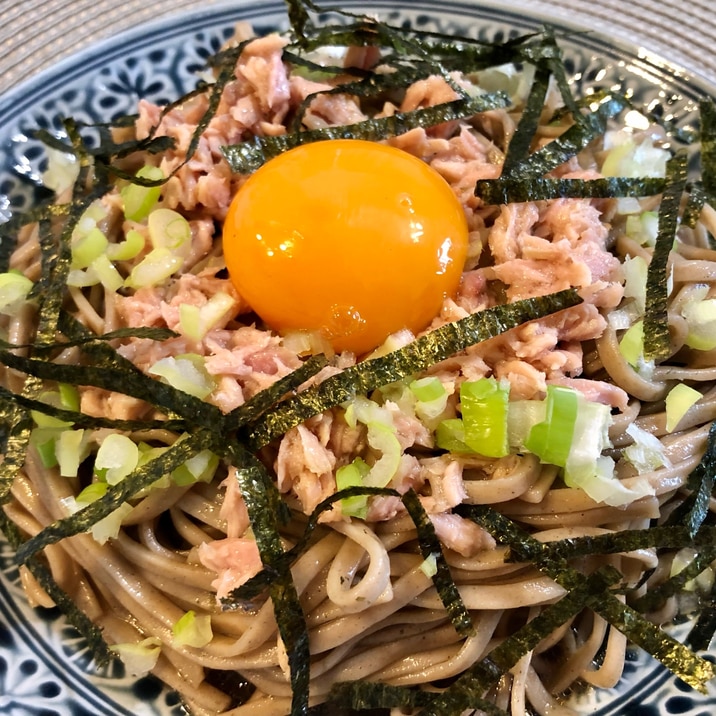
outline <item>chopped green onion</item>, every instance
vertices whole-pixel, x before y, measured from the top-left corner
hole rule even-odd
[[[437,573],[437,562],[435,554],[431,554],[423,560],[419,567],[422,572],[428,577],[430,578],[434,577]]]
[[[408,386],[418,401],[428,403],[440,399],[446,395],[446,391],[443,385],[437,377],[429,376],[417,380],[413,380]]]
[[[24,305],[27,301],[28,296],[34,285],[32,281],[21,273],[14,271],[8,271],[10,272],[0,273],[0,313],[10,316],[16,315],[20,307]]]
[[[44,468],[50,469],[56,467],[58,463],[56,455],[56,442],[61,429],[55,428],[38,428],[31,431],[30,444],[35,448]]]
[[[623,335],[619,343],[619,351],[624,358],[632,367],[637,368],[641,363],[643,359],[644,327],[643,320],[639,320],[630,327]]]
[[[561,386],[549,385],[547,391],[545,420],[533,426],[525,442],[526,449],[539,457],[542,462],[565,467],[572,445],[572,441],[578,409],[578,399],[576,391]]]
[[[112,263],[105,252],[93,260],[91,264],[91,269],[105,288],[110,291],[117,291],[124,285],[124,279]]]
[[[80,408],[80,395],[77,387],[71,384],[61,383],[58,386],[61,407],[69,411],[79,412]]]
[[[464,427],[465,442],[473,451],[488,457],[503,457],[509,453],[508,434],[508,408],[510,387],[508,381],[498,381],[493,377],[470,381],[464,381],[460,387],[460,406]]]
[[[154,286],[163,282],[182,267],[184,259],[167,248],[160,248],[151,250],[132,270],[129,276],[125,281],[125,286],[129,288],[138,288]]]
[[[633,444],[626,447],[623,451],[624,456],[636,469],[639,474],[651,472],[662,466],[669,467],[670,463],[665,453],[661,441],[654,435],[632,423],[626,429],[626,433],[634,440]]]
[[[114,433],[106,436],[100,445],[95,458],[95,472],[101,480],[111,485],[115,485],[127,476],[137,467],[139,459],[139,449],[134,441],[125,435],[118,433]]]
[[[367,436],[369,446],[381,453],[381,457],[376,461],[364,479],[364,485],[371,487],[384,487],[389,484],[399,467],[402,451],[391,415],[388,410],[371,401],[358,395],[345,412],[346,422],[354,427],[358,421],[365,424],[368,429]]]
[[[135,677],[143,676],[152,670],[156,666],[161,650],[161,641],[155,637],[149,637],[137,643],[123,643],[110,646],[110,650],[118,655],[130,676]]]
[[[94,482],[89,485],[80,492],[75,499],[78,504],[88,504],[97,500],[104,496],[108,489],[108,483],[104,482]]]
[[[161,191],[161,185],[151,186],[145,186],[138,183],[130,183],[122,189],[120,193],[124,203],[124,213],[126,218],[132,221],[141,222],[147,217],[158,201]],[[162,170],[158,167],[148,165],[139,169],[136,174],[137,178],[158,182],[165,178]]]
[[[202,648],[211,642],[213,635],[211,624],[211,617],[208,615],[197,615],[192,609],[183,615],[174,625],[173,630],[173,644],[176,646],[187,646],[197,648]]]
[[[645,259],[640,256],[626,258],[622,264],[625,278],[624,293],[625,297],[634,299],[634,304],[638,315],[642,316],[645,310],[646,294],[646,282],[648,265]]]
[[[102,545],[111,539],[116,539],[124,519],[133,509],[129,503],[125,502],[112,512],[92,525],[90,531],[95,541]]]
[[[175,357],[171,356],[160,359],[149,368],[148,373],[161,377],[167,383],[177,389],[201,399],[206,398],[216,387],[213,378],[209,375],[204,366],[204,358],[196,354],[183,354]]]
[[[691,407],[703,397],[699,391],[683,383],[680,383],[670,390],[665,399],[666,411],[666,428],[667,432],[671,432],[677,428],[679,423]]]
[[[685,341],[686,345],[694,349],[708,351],[716,348],[716,298],[705,298],[708,292],[708,287],[704,286],[702,291],[695,292],[694,300],[688,302],[683,306],[681,313],[687,323],[688,333]]]
[[[72,253],[71,269],[84,269],[90,266],[94,260],[101,256],[105,253],[108,246],[108,241],[104,233],[99,228],[95,227],[84,234],[73,240],[71,249]]]
[[[185,463],[174,470],[171,475],[172,479],[176,485],[183,486],[189,485],[199,482],[211,482],[219,464],[219,457],[210,450],[204,449],[188,459]]]
[[[60,432],[57,438],[55,450],[56,456],[60,471],[61,476],[66,477],[77,477],[79,466],[85,456],[85,430],[65,430]]]
[[[130,260],[139,255],[144,248],[146,243],[144,236],[138,231],[134,229],[130,229],[126,234],[125,239],[118,243],[109,243],[106,250],[107,257],[112,261],[125,261]]]
[[[350,464],[340,467],[336,472],[336,486],[338,491],[352,487],[360,487],[365,486],[365,479],[370,472],[370,468],[366,462],[361,458],[357,456]],[[357,517],[361,519],[365,519],[367,512],[368,497],[364,495],[344,498],[340,501],[341,510],[344,515]]]
[[[631,215],[627,217],[625,228],[626,234],[643,246],[653,247],[655,243],[658,230],[658,212],[648,211],[637,215]]]
[[[40,410],[31,410],[30,413],[37,426],[41,428],[64,428],[71,427],[72,423],[45,413]],[[50,406],[58,408],[66,407],[62,403],[62,394],[58,391],[44,391],[37,396],[37,400]]]
[[[228,314],[235,313],[237,306],[235,299],[225,292],[217,292],[202,306],[197,306],[190,304],[181,304],[179,310],[181,331],[192,340],[199,341],[213,328],[217,326]]]
[[[414,410],[417,417],[426,422],[431,422],[438,418],[445,410],[450,393],[438,378],[433,376],[428,376],[411,382],[408,387],[415,399],[415,403]]]
[[[191,248],[191,228],[186,218],[174,210],[165,208],[157,208],[149,214],[147,223],[149,234],[154,249],[168,248],[172,253],[185,257]]]
[[[474,452],[465,442],[465,432],[463,420],[458,418],[444,420],[439,423],[436,430],[435,439],[436,446],[444,450],[451,452],[466,454]]]

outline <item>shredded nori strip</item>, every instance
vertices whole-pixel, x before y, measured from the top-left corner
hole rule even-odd
[[[109,648],[103,637],[101,629],[91,621],[87,615],[79,609],[73,599],[57,584],[49,568],[37,558],[33,557],[25,565],[30,572],[64,615],[68,621],[80,634],[85,639],[87,648],[91,654],[97,666],[102,667],[117,657]],[[10,520],[4,511],[0,508],[0,530],[4,535],[11,547],[16,549],[23,543],[23,539],[16,524]]]
[[[539,178],[558,167],[587,147],[595,138],[604,134],[608,120],[620,112],[626,106],[623,98],[617,95],[610,95],[600,103],[596,110],[585,115],[581,115],[582,119],[570,127],[561,135],[530,155],[511,169],[509,176],[514,183],[528,182],[535,178]]]
[[[595,555],[624,554],[636,550],[655,548],[660,549],[679,549],[686,546],[702,549],[716,543],[716,527],[703,526],[696,535],[685,525],[661,525],[639,530],[625,530],[597,535],[568,538],[546,543],[540,553],[552,560],[563,560]],[[510,548],[505,558],[507,562],[531,561],[531,556],[516,552]]]
[[[270,159],[288,150],[304,144],[332,139],[361,139],[375,141],[402,134],[417,127],[428,127],[445,122],[469,117],[480,112],[509,106],[510,100],[504,93],[494,93],[473,98],[459,99],[448,102],[406,112],[397,112],[393,115],[379,118],[371,118],[352,124],[305,131],[277,136],[256,137],[252,140],[239,144],[225,146],[221,148],[232,170],[237,173],[246,174],[253,172]]]
[[[604,198],[653,196],[663,192],[666,182],[660,178],[641,177],[637,178],[617,177],[607,177],[592,179],[554,178],[532,178],[519,181],[508,175],[492,180],[480,180],[476,181],[475,194],[486,204],[502,204],[517,203],[564,198]]]
[[[687,186],[689,193],[687,202],[683,212],[681,223],[682,225],[693,229],[699,220],[701,211],[708,198],[701,182],[694,182]]]
[[[643,321],[644,331],[643,355],[645,360],[658,362],[668,357],[670,353],[670,339],[668,323],[668,313],[667,266],[669,257],[676,235],[681,199],[685,189],[687,176],[687,157],[684,151],[678,153],[667,162],[666,177],[666,185],[658,211],[658,229],[656,241],[647,273],[646,292],[646,307]]]
[[[257,420],[263,413],[276,404],[288,394],[293,393],[305,382],[318,373],[328,363],[327,359],[322,353],[309,358],[298,368],[257,393],[246,402],[225,415],[223,423],[223,431],[230,432],[237,430],[244,424]]]
[[[422,712],[423,716],[450,716],[460,713],[466,709],[476,707],[476,703],[490,686],[494,685],[499,677],[517,664],[522,657],[537,646],[542,640],[585,608],[597,606],[609,586],[621,579],[621,574],[613,567],[605,566],[579,580],[567,595],[554,604],[545,607],[542,612],[493,649],[486,658],[467,670]]]
[[[136,494],[181,465],[188,459],[203,449],[210,448],[216,449],[216,436],[208,430],[200,429],[184,439],[177,441],[164,452],[136,469],[117,484],[109,486],[107,491],[104,495],[68,517],[63,518],[49,525],[18,547],[15,557],[17,564],[23,564],[40,550],[67,537],[88,531],[92,526],[115,510]]]
[[[58,364],[42,360],[22,357],[0,348],[0,363],[33,376],[43,379],[83,386],[92,386],[111,391],[119,391],[125,394],[151,403],[201,425],[206,429],[220,431],[223,421],[223,415],[217,407],[142,373],[137,369],[131,372],[114,367],[83,365]]]
[[[353,398],[357,394],[365,393],[419,372],[478,342],[486,340],[524,323],[544,317],[582,302],[575,289],[567,289],[547,296],[531,298],[501,306],[497,306],[444,325],[417,339],[406,346],[381,357],[363,361],[300,393],[295,397],[266,412],[258,422],[250,427],[247,437],[250,445],[257,448],[269,443],[306,419]]]
[[[716,104],[712,98],[704,98],[699,102],[700,118],[700,146],[701,180],[704,190],[711,201],[716,200]]]
[[[42,343],[36,342],[24,344],[14,344],[0,339],[0,348],[11,350],[21,348],[31,348],[38,352],[84,345],[95,342],[106,342],[133,337],[147,339],[155,341],[161,341],[179,335],[167,328],[137,327],[132,328],[127,327],[100,335],[88,334],[71,340],[67,339],[60,341],[56,340],[48,343]]]
[[[308,708],[310,669],[310,656],[307,626],[290,570],[283,558],[284,553],[279,530],[289,517],[286,513],[287,509],[274,482],[260,461],[236,441],[231,441],[227,447],[236,471],[236,477],[247,508],[250,522],[262,562],[274,575],[268,587],[279,632],[288,656],[292,694],[292,716],[307,714]]]
[[[502,167],[502,174],[507,176],[519,162],[524,161],[528,156],[539,125],[551,74],[550,68],[544,63],[537,63],[531,89],[515,131],[509,142]]]
[[[411,488],[402,496],[402,500],[417,529],[419,545],[424,559],[435,557],[437,570],[433,580],[438,595],[445,608],[456,631],[462,636],[469,636],[474,634],[475,630],[469,613],[451,576],[449,567],[433,525],[419,500],[417,493]]]
[[[716,422],[712,422],[709,431],[705,451],[700,462],[688,476],[686,485],[691,491],[690,495],[670,514],[667,524],[672,525],[683,525],[689,532],[691,539],[696,538],[709,512],[709,505],[713,492],[716,475]]]
[[[16,404],[11,404],[3,399],[0,405],[2,423],[8,432],[5,441],[0,482],[0,505],[4,504],[10,496],[10,490],[15,479],[24,465],[27,453],[33,422],[28,411]]]
[[[688,636],[685,642],[695,651],[699,651],[708,649],[716,633],[716,582],[712,587],[709,594],[702,601],[699,615]]]
[[[319,525],[319,519],[323,513],[331,509],[333,505],[343,499],[361,496],[374,496],[378,495],[400,497],[396,490],[389,488],[363,487],[356,486],[337,491],[319,503],[309,517],[303,533],[293,547],[283,553],[280,560],[287,567],[292,565],[306,550],[310,545],[315,531]],[[228,609],[240,608],[253,601],[258,597],[264,594],[274,576],[274,570],[264,567],[261,571],[252,577],[221,600],[223,606]]]
[[[642,613],[654,612],[663,607],[667,600],[685,589],[688,582],[696,578],[708,568],[710,564],[716,557],[716,545],[712,544],[704,547],[686,567],[657,586],[651,587],[649,591],[639,598],[631,603],[632,607]]]
[[[609,565],[581,579],[570,592],[557,602],[544,608],[540,614],[504,640],[485,657],[468,669],[442,693],[433,693],[407,688],[364,682],[349,682],[337,684],[330,693],[330,699],[336,703],[358,709],[372,708],[383,706],[423,707],[421,714],[452,716],[471,708],[486,710],[485,693],[527,653],[533,649],[547,636],[585,608],[600,599],[605,590],[621,578],[621,574]]]
[[[702,659],[646,619],[635,610],[622,603],[611,592],[603,592],[600,599],[590,604],[596,612],[628,637],[630,641],[641,647],[692,687],[700,691],[705,691],[705,684],[715,676],[713,665]],[[584,579],[584,575],[568,566],[563,559],[554,560],[543,550],[543,545],[506,517],[489,507],[463,504],[455,510],[470,518],[487,530],[499,541],[508,545],[522,559],[533,562],[537,567],[566,589],[573,590]]]
[[[127,420],[99,417],[67,409],[59,408],[39,400],[16,394],[0,386],[0,405],[13,403],[21,408],[38,412],[58,419],[73,424],[75,428],[84,428],[91,429],[106,428],[121,431],[138,431],[158,429],[169,430],[173,432],[182,432],[190,429],[190,421],[165,419],[159,420]],[[10,421],[1,420],[10,424],[14,424]],[[3,477],[0,481],[5,481]]]

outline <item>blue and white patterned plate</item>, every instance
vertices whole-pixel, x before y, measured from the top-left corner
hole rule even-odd
[[[145,97],[161,104],[192,88],[206,58],[232,34],[236,21],[251,21],[258,33],[287,26],[283,2],[258,0],[211,8],[139,28],[90,49],[31,80],[0,99],[0,218],[30,205],[35,199],[43,164],[41,145],[30,136],[34,128],[58,129],[61,115],[87,122],[96,122],[133,111],[138,99]],[[81,639],[56,610],[31,610],[24,600],[10,549],[0,542],[0,716],[179,716],[185,713],[175,695],[162,687],[153,676],[137,680],[125,676],[120,663],[97,672]],[[694,126],[698,98],[715,90],[671,66],[667,61],[630,48],[618,47],[598,36],[561,27],[568,71],[583,94],[618,85],[630,93],[635,102],[669,119],[687,134]],[[574,705],[583,714],[651,716],[704,716],[716,712],[716,687],[707,696],[695,693],[637,650],[631,654],[622,681],[616,689],[585,694]],[[370,11],[389,21],[450,34],[472,34],[486,40],[502,40],[538,27],[550,18],[519,15],[492,7],[450,0],[342,0],[344,9]]]

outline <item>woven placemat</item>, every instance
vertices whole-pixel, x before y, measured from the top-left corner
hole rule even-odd
[[[0,0],[0,94],[26,79],[96,41],[104,39],[141,23],[196,7],[206,7],[226,0],[142,0]],[[644,54],[660,56],[670,64],[684,68],[688,74],[698,75],[716,86],[716,19],[712,7],[713,0],[550,0],[504,0],[499,3],[488,0],[488,4],[515,10],[524,9],[592,30],[640,48]]]

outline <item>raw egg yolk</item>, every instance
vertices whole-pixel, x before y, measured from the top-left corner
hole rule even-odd
[[[223,229],[223,248],[228,271],[236,289],[268,326],[284,334],[293,331],[319,332],[338,351],[348,350],[360,355],[380,345],[391,334],[406,327],[415,333],[425,328],[440,309],[443,300],[457,290],[467,251],[468,233],[464,210],[445,180],[425,162],[397,148],[362,140],[329,140],[303,145],[277,156],[258,169],[242,186],[232,201]]]

